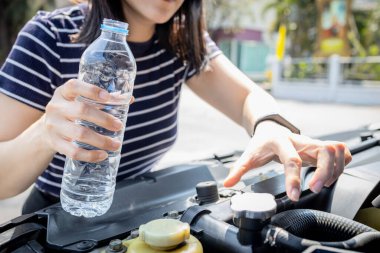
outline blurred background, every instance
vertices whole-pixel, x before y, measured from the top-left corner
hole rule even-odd
[[[304,134],[314,137],[357,128],[380,120],[380,0],[241,0],[237,1],[223,0],[205,0],[209,33],[227,57],[249,77],[273,95],[277,100],[283,115],[300,128]],[[250,139],[244,130],[196,97],[191,91],[184,86],[180,104],[179,119],[179,135],[175,145],[158,165],[157,170],[172,165],[210,157],[214,154],[221,154],[243,149]],[[50,10],[72,4],[70,1],[46,0],[0,0],[0,66],[4,62],[22,26],[39,10]],[[29,191],[10,199],[0,201],[0,223],[19,215],[21,206]]]

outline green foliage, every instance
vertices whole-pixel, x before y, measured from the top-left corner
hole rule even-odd
[[[359,55],[366,54],[363,56],[373,56],[380,55],[380,3],[375,9],[368,11],[354,11],[354,16],[356,28],[356,33],[357,39],[360,45],[353,48],[358,56]],[[363,48],[364,52],[360,54],[360,46]]]
[[[277,18],[273,24],[272,29],[273,32],[277,31],[280,24],[285,24],[288,30],[287,35],[288,40],[290,40],[291,47],[287,49],[287,54],[289,54],[293,57],[307,57],[312,55],[316,46],[317,26],[317,10],[315,0],[271,0],[264,8],[263,15],[270,10],[275,10]]]
[[[306,61],[302,61],[294,64],[286,65],[285,66],[283,74],[286,79],[293,79],[291,78],[300,79],[326,79],[327,77],[327,67],[328,67],[326,63],[321,63]]]
[[[358,63],[354,64],[345,64],[344,68],[343,69],[343,75],[345,79],[354,80],[363,80],[376,81],[380,81],[380,64],[376,63]]]
[[[228,29],[232,31],[241,28],[241,24],[243,19],[249,18],[253,20],[253,0],[240,0],[236,1],[226,0],[205,0],[206,13],[206,17],[207,23],[208,28],[213,29],[221,28]]]
[[[318,15],[315,0],[272,0],[265,6],[263,15],[269,10],[275,10],[277,18],[273,26],[273,31],[277,31],[278,27],[280,23],[286,24],[288,31],[288,38],[292,44],[287,53],[293,57],[305,57],[312,56],[315,50],[317,38],[317,19]],[[379,55],[380,47],[380,3],[375,9],[363,11],[354,11],[353,16],[349,23],[349,38],[353,52],[353,56],[368,56]]]
[[[35,15],[38,10],[50,10],[54,8],[55,0],[1,0],[0,3],[0,65],[4,61],[16,38],[19,31],[27,21]]]
[[[317,8],[315,0],[271,0],[264,9],[263,16],[269,10],[275,10],[277,18],[273,25],[273,32],[277,32],[279,24],[285,24],[288,30],[287,38],[290,42],[290,46],[287,50],[287,54],[293,57],[312,57],[316,47],[317,35]],[[359,11],[354,11],[349,21],[349,31],[348,36],[352,50],[352,56],[366,57],[367,56],[376,56],[380,55],[380,3],[377,7],[371,10]],[[356,80],[367,80],[380,81],[380,64],[376,63],[364,63],[347,64],[344,68],[343,72],[345,79]],[[300,63],[289,66],[284,72],[285,78],[325,78],[327,69],[325,65],[320,65],[312,63]]]

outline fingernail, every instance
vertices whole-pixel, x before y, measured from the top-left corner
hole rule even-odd
[[[322,181],[318,180],[311,188],[312,191],[316,193],[319,193],[323,187],[323,185]]]
[[[106,159],[108,156],[109,155],[105,152],[101,152],[98,156],[98,157],[101,161]]]
[[[116,119],[113,121],[113,125],[115,128],[119,128],[118,129],[122,127],[122,124],[120,120]]]
[[[291,189],[290,196],[291,194],[291,199],[294,201],[298,201],[299,199],[300,192],[298,188],[294,187]]]
[[[104,90],[101,90],[99,93],[99,98],[104,99],[102,100],[107,100],[109,97],[109,93]]]
[[[119,148],[121,144],[120,141],[113,140],[112,143],[112,147],[117,148]]]
[[[234,185],[230,183],[232,182],[229,181],[231,181],[231,177],[229,176],[227,176],[227,179],[226,177],[223,183],[223,185],[226,187],[230,187]]]

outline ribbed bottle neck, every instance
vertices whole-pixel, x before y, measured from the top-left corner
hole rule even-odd
[[[101,34],[102,37],[108,39],[116,41],[126,41],[126,37],[128,34],[128,23],[123,22],[115,20],[107,19],[103,19],[103,22],[101,26],[102,33]]]
[[[110,40],[118,42],[125,42],[126,40],[127,35],[116,33],[105,30],[104,29],[101,33],[101,38]]]

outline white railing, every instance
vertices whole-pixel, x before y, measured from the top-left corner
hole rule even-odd
[[[288,59],[284,61],[272,60],[272,92],[275,97],[320,102],[333,102],[357,104],[380,104],[380,57],[340,57],[335,55],[327,58]],[[318,69],[312,74],[306,70],[310,66]],[[307,73],[299,75],[300,72]],[[371,71],[366,73],[369,68]]]

